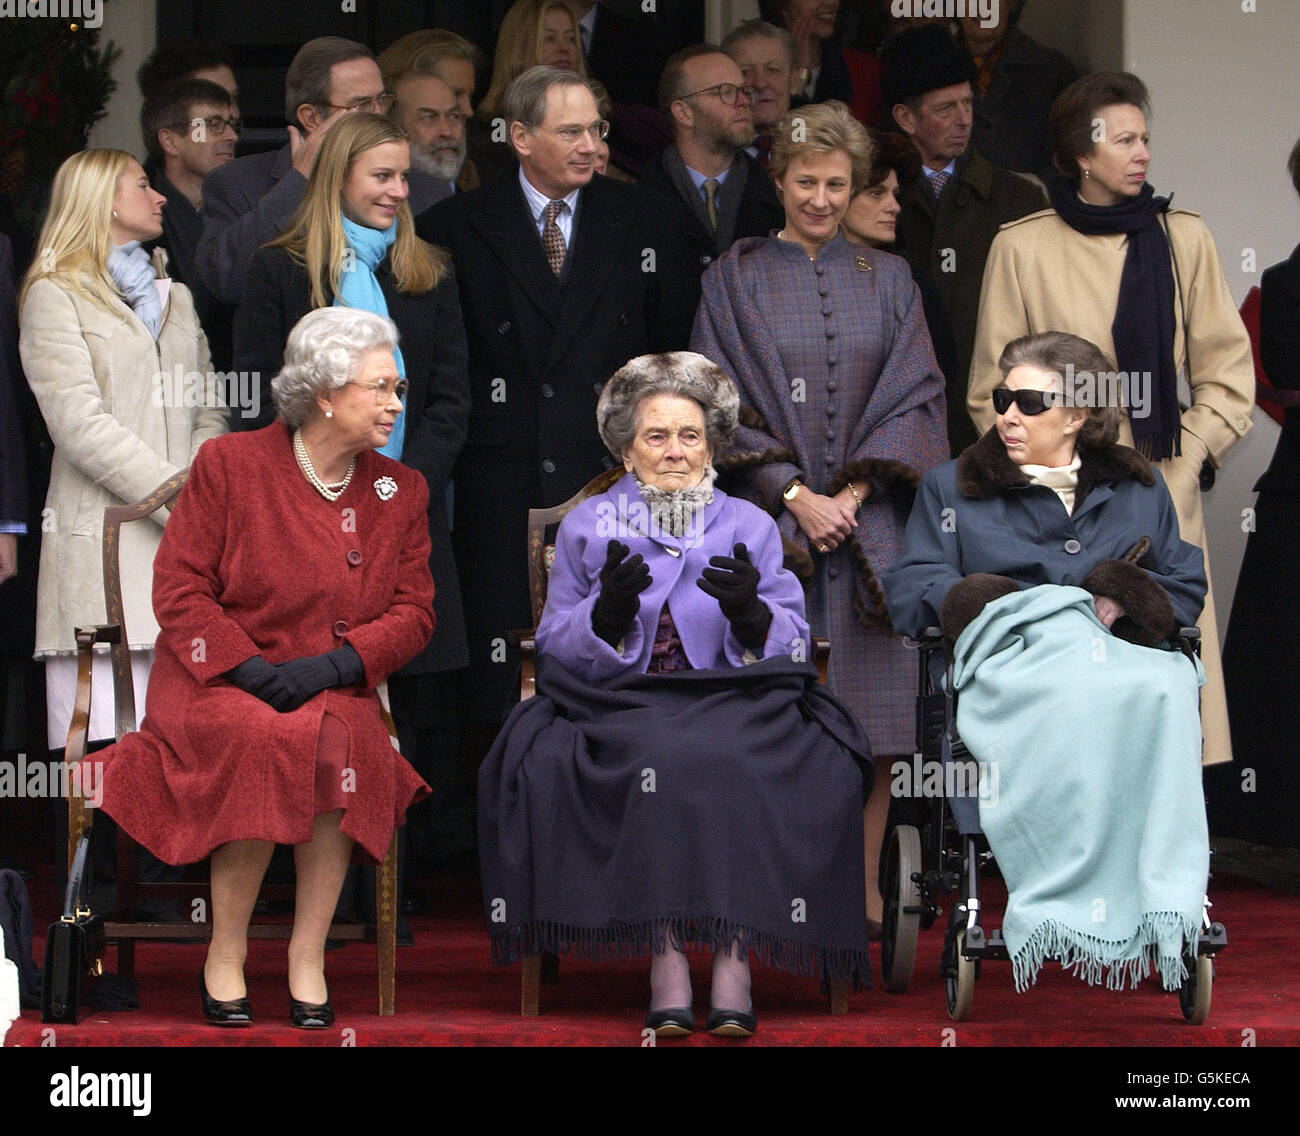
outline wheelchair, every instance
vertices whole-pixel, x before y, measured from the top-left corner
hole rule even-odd
[[[905,993],[912,979],[920,930],[929,930],[942,914],[944,897],[953,896],[946,920],[940,966],[949,1017],[956,1022],[969,1018],[981,961],[1011,961],[1000,929],[986,926],[979,890],[980,874],[993,870],[993,858],[978,822],[978,764],[957,733],[952,647],[937,627],[929,627],[917,641],[920,676],[916,718],[916,769],[942,771],[933,779],[939,792],[922,792],[920,799],[894,797],[880,879],[884,905],[881,947],[883,983],[889,993]],[[1195,958],[1185,949],[1186,976],[1177,993],[1182,1016],[1189,1024],[1202,1025],[1209,1014],[1213,981],[1213,956],[1228,945],[1225,925],[1210,918],[1208,893],[1204,902]],[[1189,658],[1200,653],[1200,629],[1191,626],[1178,630],[1178,646]]]

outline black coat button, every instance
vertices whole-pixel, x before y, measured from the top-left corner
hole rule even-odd
[[[1071,538],[1064,542],[1064,551],[1068,554],[1073,555],[1077,554],[1081,551],[1082,547],[1081,543],[1077,539]]]
[[[347,553],[347,560],[350,565],[354,566],[358,566],[362,563],[363,557],[362,552],[358,549],[350,549]]]
[[[543,384],[541,388],[541,392],[544,397],[548,399],[554,397],[554,388],[549,384]]]
[[[556,465],[554,461],[550,459],[547,459],[542,462],[542,468],[544,472],[550,474],[554,473],[556,469]]]
[[[628,316],[624,313],[619,316],[618,322],[618,326],[621,330],[627,328],[629,324]]]
[[[711,255],[705,254],[701,254],[699,260],[701,265],[707,267],[711,262],[713,258]]]
[[[333,624],[333,631],[336,636],[341,638],[349,631],[349,625],[347,621],[340,619]]]
[[[499,334],[505,335],[511,330],[512,326],[511,322],[507,320],[499,324],[497,329]]]

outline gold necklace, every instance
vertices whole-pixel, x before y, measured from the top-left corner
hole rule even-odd
[[[806,248],[803,248],[800,242],[795,241],[791,242],[786,242],[798,245],[813,262],[816,258],[815,255],[808,253]],[[784,228],[778,232],[777,239],[786,240],[785,235],[785,230]]]
[[[314,468],[299,429],[294,432],[293,445],[297,462],[301,471],[309,482],[323,498],[331,502],[337,501],[346,490],[355,470],[357,457],[353,455],[346,473],[341,481],[328,485],[321,480]]]

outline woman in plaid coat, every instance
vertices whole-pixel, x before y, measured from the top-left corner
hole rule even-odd
[[[871,145],[867,132],[838,101],[794,111],[777,128],[770,169],[786,212],[785,227],[773,238],[741,240],[707,270],[690,346],[731,373],[742,393],[742,424],[729,465],[735,472],[734,491],[773,513],[807,590],[808,617],[814,633],[831,638],[829,686],[859,717],[880,768],[889,769],[889,757],[913,751],[917,666],[891,628],[878,577],[897,557],[914,490],[921,475],[947,458],[944,381],[934,357],[920,298],[905,261],[893,255],[847,244],[838,231],[851,197],[869,177]],[[867,909],[871,933],[877,936],[882,907],[876,868],[888,810],[888,778],[881,777],[866,807]]]

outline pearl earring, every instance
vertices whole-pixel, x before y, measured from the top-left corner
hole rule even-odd
[[[116,209],[112,210],[112,216],[115,221],[118,217],[118,214],[116,210],[114,210]]]
[[[1083,171],[1085,179],[1090,178],[1091,174],[1089,169],[1085,169]]]
[[[325,417],[330,420],[333,416],[332,410],[325,410]]]

